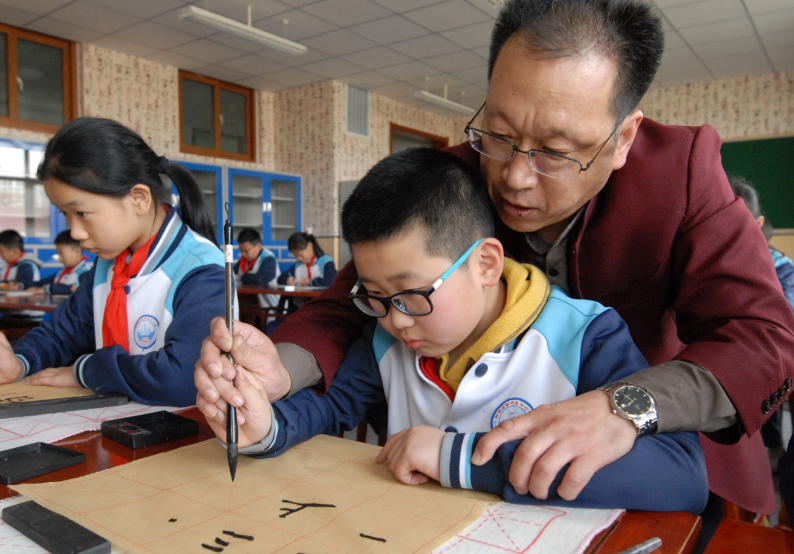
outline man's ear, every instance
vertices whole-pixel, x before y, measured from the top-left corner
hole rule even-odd
[[[150,188],[146,185],[142,184],[136,184],[129,191],[128,196],[137,215],[146,215],[150,210],[154,202]]]
[[[623,120],[617,133],[617,144],[612,159],[612,171],[617,170],[621,168],[625,165],[627,156],[635,138],[640,124],[644,116],[642,110],[635,110]]]
[[[479,269],[479,273],[483,286],[493,286],[497,285],[502,275],[504,264],[504,254],[502,244],[495,238],[486,238],[478,247],[479,252],[478,257]]]

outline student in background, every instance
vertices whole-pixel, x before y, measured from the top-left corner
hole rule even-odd
[[[0,256],[7,266],[2,270],[2,290],[23,290],[30,287],[40,279],[40,262],[31,254],[25,252],[22,236],[15,230],[0,231]]]
[[[706,503],[708,491],[705,463],[697,433],[652,433],[656,426],[621,420],[639,436],[628,454],[600,470],[575,500],[564,500],[554,489],[546,499],[518,493],[507,480],[520,440],[504,444],[490,463],[473,465],[471,453],[486,431],[509,419],[615,382],[648,366],[617,312],[592,301],[571,299],[536,267],[505,259],[501,243],[496,238],[492,210],[480,177],[453,155],[433,149],[412,149],[384,158],[362,179],[342,209],[342,228],[360,278],[348,296],[360,311],[370,317],[362,338],[352,344],[325,396],[306,389],[271,405],[259,379],[238,366],[235,383],[243,400],[240,411],[240,452],[263,457],[275,456],[319,433],[334,434],[355,427],[370,408],[388,402],[388,441],[376,461],[389,461],[396,478],[407,484],[422,484],[431,478],[448,487],[474,489],[497,494],[508,502],[567,506],[701,512]],[[197,404],[218,436],[225,440],[224,414],[199,394]],[[197,376],[202,372],[203,360],[197,364]]]
[[[772,237],[772,227],[762,214],[758,193],[751,183],[742,177],[729,177],[730,184],[735,195],[742,199],[763,232],[768,243]],[[773,474],[777,474],[778,462],[785,452],[782,437],[782,420],[783,410],[778,408],[761,427],[763,441],[768,451]],[[776,272],[785,296],[790,305],[794,310],[794,263],[781,252],[769,246],[770,252],[774,261]]]
[[[330,286],[336,277],[337,271],[332,258],[323,251],[312,234],[308,233],[296,232],[288,238],[288,248],[298,261],[278,278],[278,284],[305,286],[321,286],[326,287]]]
[[[34,283],[30,290],[47,294],[68,295],[76,291],[81,277],[89,271],[94,266],[84,254],[80,241],[73,239],[70,230],[66,230],[59,233],[54,242],[60,261],[65,267],[54,274]]]
[[[12,347],[0,333],[0,383],[13,382],[27,376],[28,384],[61,387],[87,387],[98,393],[121,393],[132,400],[155,405],[189,406],[195,402],[196,390],[191,376],[212,318],[225,313],[224,256],[215,241],[216,230],[212,224],[197,183],[187,170],[157,155],[136,133],[112,120],[84,117],[69,122],[47,144],[38,175],[51,202],[64,213],[73,237],[98,259],[75,293],[52,312],[52,319],[26,334]],[[180,196],[179,210],[171,206],[171,184],[163,184],[162,174],[174,182]]]
[[[269,250],[262,246],[260,234],[256,230],[249,228],[245,228],[240,231],[237,239],[241,257],[235,269],[238,281],[242,284],[276,285],[280,272],[275,255]],[[260,307],[275,307],[278,302],[278,295],[260,295],[259,300]]]

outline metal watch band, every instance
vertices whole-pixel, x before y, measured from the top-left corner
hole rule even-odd
[[[644,388],[625,382],[620,381],[611,383],[596,388],[607,393],[613,413],[630,421],[634,424],[637,429],[637,434],[638,438],[654,432],[657,429],[658,417],[653,398]],[[632,387],[643,391],[649,398],[651,402],[651,407],[645,414],[634,416],[626,413],[617,406],[614,397],[614,392],[621,388],[627,386]]]

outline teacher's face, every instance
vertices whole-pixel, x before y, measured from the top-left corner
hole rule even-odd
[[[555,59],[544,59],[534,55],[514,36],[505,43],[494,65],[481,126],[483,130],[504,137],[522,150],[536,149],[552,151],[574,159],[586,166],[615,128],[615,117],[609,107],[617,67],[609,58],[595,54]],[[589,170],[581,173],[572,181],[565,181],[538,174],[530,165],[527,155],[516,152],[509,161],[501,161],[481,155],[481,170],[487,181],[489,194],[500,217],[511,229],[521,232],[538,232],[546,241],[553,242],[566,226],[575,212],[603,188],[612,170],[622,167],[641,118],[638,111],[626,118],[613,139],[602,150]]]

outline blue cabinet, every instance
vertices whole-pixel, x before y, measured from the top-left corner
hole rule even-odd
[[[301,229],[301,178],[296,176],[237,169],[228,169],[229,197],[236,238],[242,228],[254,228],[262,237],[262,241],[265,246],[286,246],[288,237]]]
[[[201,190],[203,198],[207,207],[211,221],[217,230],[217,236],[219,243],[222,243],[222,228],[224,220],[223,209],[223,169],[219,166],[207,165],[188,162],[177,161],[175,162],[190,170],[198,183]],[[178,197],[178,193],[172,183],[172,194]]]

